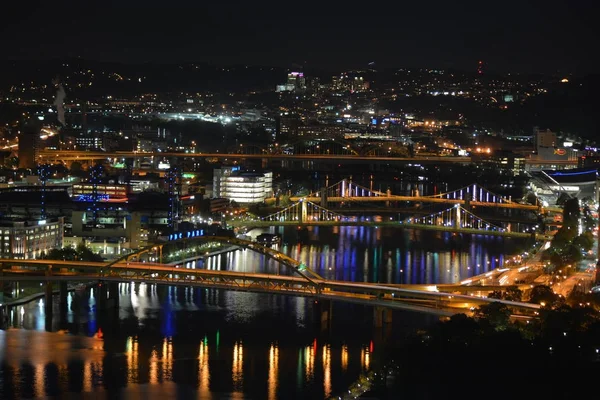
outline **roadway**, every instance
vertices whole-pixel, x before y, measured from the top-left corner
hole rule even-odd
[[[312,161],[350,161],[373,162],[402,163],[427,163],[431,164],[444,163],[456,163],[471,164],[471,157],[466,157],[434,156],[412,157],[365,156],[355,155],[317,154],[247,154],[225,153],[192,153],[170,152],[142,152],[126,151],[108,152],[88,151],[66,150],[42,150],[38,153],[41,159],[48,159],[69,161],[78,160],[97,160],[111,158],[148,158],[152,157],[169,158],[207,158],[230,159],[264,159],[287,160]]]
[[[432,203],[455,204],[466,205],[467,201],[463,199],[451,199],[438,197],[416,196],[388,195],[383,196],[331,196],[326,199],[328,203],[362,203],[385,202],[395,202]],[[468,201],[468,205],[475,207],[487,207],[513,209],[527,210],[532,211],[539,212],[542,208],[536,205],[524,204],[513,202],[498,203],[494,202]],[[308,201],[317,204],[321,204],[321,197],[311,196],[302,197],[302,196],[289,197],[291,202]],[[544,207],[543,209],[551,212],[562,213],[562,209],[557,207]]]
[[[402,288],[384,284],[344,282],[298,276],[182,268],[169,265],[150,263],[118,262],[108,268],[106,263],[56,260],[19,260],[3,259],[0,281],[99,281],[140,282],[171,285],[199,286],[233,290],[301,296],[379,306],[445,315],[470,312],[472,308],[491,303],[493,299],[437,292],[433,290],[413,289]],[[532,315],[540,306],[527,303],[505,302],[517,314]]]
[[[192,153],[170,152],[147,152],[143,153],[131,151],[100,152],[96,151],[62,150],[41,150],[39,154],[41,158],[70,161],[77,160],[98,160],[108,158],[172,157],[179,158],[208,158],[255,159],[297,160],[304,161],[332,161],[343,162],[348,161],[427,164],[445,164],[450,163],[469,164],[473,163],[471,157],[465,156],[460,157],[448,156],[432,156],[400,157],[353,155],[319,154],[272,154],[268,153],[252,154],[222,153]],[[551,161],[526,159],[526,165],[541,166],[549,164],[577,166],[577,160],[557,160]]]

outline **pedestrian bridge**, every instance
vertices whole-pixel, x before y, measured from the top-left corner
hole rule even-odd
[[[220,270],[190,269],[168,264],[132,261],[148,250],[166,243],[157,244],[109,263],[59,260],[38,260],[4,259],[0,260],[0,284],[9,281],[31,281],[46,282],[51,288],[51,283],[72,281],[87,282],[93,281],[108,282],[137,282],[149,284],[193,286],[241,291],[311,297],[316,299],[342,301],[395,309],[402,309],[448,316],[459,313],[469,313],[472,308],[499,300],[440,292],[435,285],[426,288],[369,283],[326,280],[299,262],[282,253],[254,242],[239,239],[223,237],[197,237],[185,240],[197,241],[214,241],[236,245],[267,256],[279,262],[283,268],[279,274],[254,273]],[[539,308],[538,304],[502,301],[517,315],[533,316]]]

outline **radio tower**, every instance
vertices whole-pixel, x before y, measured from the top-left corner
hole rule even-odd
[[[482,75],[483,74],[483,70],[484,66],[483,61],[479,60],[481,61],[478,61],[477,73],[478,75]]]

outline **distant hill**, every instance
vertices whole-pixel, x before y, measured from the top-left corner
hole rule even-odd
[[[187,92],[202,91],[259,90],[274,89],[276,84],[285,81],[285,69],[272,67],[250,66],[232,66],[222,67],[205,64],[124,64],[93,61],[78,59],[34,61],[17,60],[0,63],[0,89],[6,90],[16,84],[33,82],[34,85],[49,85],[56,76],[60,76],[70,87],[75,88],[76,95],[83,97],[111,94],[121,96],[144,93],[154,93],[183,91]]]

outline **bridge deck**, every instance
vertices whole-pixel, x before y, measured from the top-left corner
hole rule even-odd
[[[470,312],[470,309],[496,300],[472,296],[450,294],[429,290],[396,287],[392,285],[333,281],[314,278],[310,281],[301,276],[297,276],[181,268],[162,264],[146,263],[116,263],[111,268],[102,263],[92,263],[56,260],[12,260],[4,259],[2,263],[2,273],[0,281],[20,280],[47,281],[104,281],[139,282],[172,285],[197,286],[265,293],[284,294],[320,298],[432,313],[439,315],[450,315],[458,313]],[[502,301],[518,314],[532,315],[539,309],[539,305],[524,303]]]

